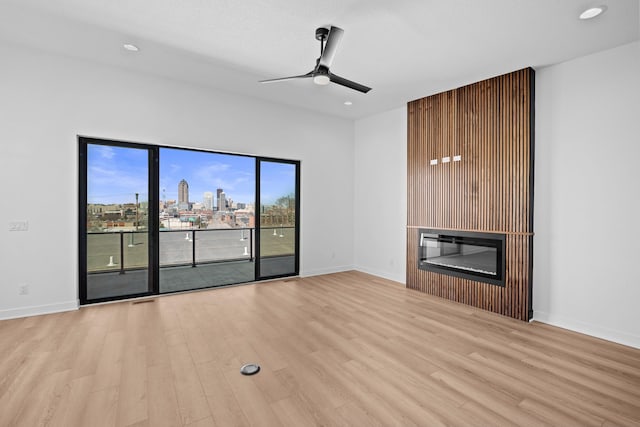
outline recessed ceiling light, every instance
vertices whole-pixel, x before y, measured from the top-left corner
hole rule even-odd
[[[580,14],[579,18],[582,20],[586,20],[594,18],[600,15],[606,11],[607,7],[603,5],[603,6],[592,7],[592,8],[587,9]]]
[[[344,105],[349,106],[353,105],[352,104],[352,102],[350,101],[346,101],[345,100]]]
[[[130,44],[123,44],[123,48],[129,51],[135,52],[139,51],[139,49],[136,45]]]

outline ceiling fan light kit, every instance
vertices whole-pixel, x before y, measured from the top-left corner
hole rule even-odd
[[[316,61],[316,65],[314,69],[306,74],[295,76],[264,80],[259,83],[270,83],[305,78],[312,78],[313,82],[318,85],[327,85],[331,82],[364,93],[370,92],[371,88],[336,75],[330,72],[330,68],[344,31],[338,27],[332,26],[329,28],[321,27],[316,29],[315,38],[321,42],[321,52],[320,56]]]
[[[330,83],[330,79],[328,75],[324,74],[318,74],[313,77],[313,82],[318,85],[327,85]]]

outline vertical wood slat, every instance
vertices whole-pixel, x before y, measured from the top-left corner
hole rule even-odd
[[[532,127],[532,86],[533,70],[528,68],[408,103],[408,132],[407,187],[408,191],[407,234],[407,287],[523,320],[529,320],[529,299],[532,232],[531,213],[532,141],[530,136]],[[506,275],[504,288],[497,286],[417,269],[417,231],[419,227],[428,228],[507,233],[505,246],[506,258]],[[454,155],[462,155],[462,162],[453,162]],[[441,162],[443,157],[451,157],[451,162],[445,164]],[[438,159],[438,165],[430,166],[430,159]]]

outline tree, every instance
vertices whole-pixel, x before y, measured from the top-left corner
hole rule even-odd
[[[275,205],[281,208],[285,209],[290,210],[294,209],[295,201],[295,197],[292,193],[288,195],[284,196],[277,199]]]
[[[295,215],[295,194],[290,194],[285,196],[281,197],[276,200],[275,205],[278,209],[279,223],[286,223],[289,225],[293,224]]]

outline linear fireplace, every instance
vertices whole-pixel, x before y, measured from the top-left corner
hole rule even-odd
[[[504,234],[426,229],[425,229],[418,229],[418,268],[421,269],[492,284],[501,286],[505,285],[505,238]]]

